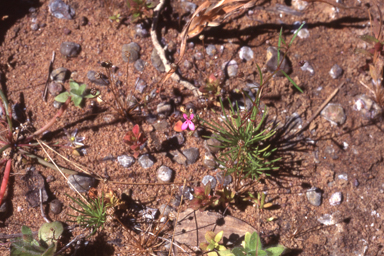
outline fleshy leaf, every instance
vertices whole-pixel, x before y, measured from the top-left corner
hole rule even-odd
[[[77,95],[72,95],[72,100],[75,106],[79,106],[80,105],[82,101],[82,97],[81,97]]]
[[[215,242],[219,243],[221,240],[223,236],[223,231],[219,231],[221,232],[217,233],[214,239]]]
[[[68,92],[64,92],[60,94],[55,97],[55,101],[63,103],[66,102],[66,101],[70,95]]]
[[[72,80],[71,79],[69,83],[70,85],[70,89],[73,90],[78,90],[79,88],[79,84]]]

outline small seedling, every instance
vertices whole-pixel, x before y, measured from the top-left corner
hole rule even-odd
[[[282,254],[284,252],[285,248],[284,246],[279,245],[275,247],[271,247],[263,250],[260,238],[256,232],[252,233],[247,232],[245,235],[244,241],[242,243],[243,248],[239,247],[235,247],[231,252],[236,256],[269,256],[278,256]]]
[[[215,250],[215,252],[208,252],[207,255],[210,256],[215,256],[217,255],[216,251],[222,251],[226,250],[226,247],[222,245],[221,245],[218,243],[222,240],[223,234],[225,232],[221,231],[215,235],[215,233],[211,231],[207,231],[205,235],[206,242],[201,243],[199,247],[204,251],[211,251]]]
[[[256,196],[250,192],[248,192],[249,197],[244,198],[243,200],[246,201],[251,201],[255,204],[253,205],[259,209],[263,209],[271,207],[274,204],[270,203],[265,203],[265,194],[261,192],[258,192]]]
[[[221,206],[226,208],[230,206],[231,203],[234,203],[235,193],[230,191],[226,188],[225,188],[221,190],[216,190],[212,196],[211,193],[211,184],[209,181],[205,186],[199,187],[194,188],[194,196],[193,201],[192,199],[189,206],[195,210],[200,209],[200,211],[202,211],[209,207],[214,207]]]
[[[121,17],[120,13],[116,13],[118,14],[115,14],[109,17],[110,20],[113,21],[117,21],[115,22],[120,23],[122,17]]]
[[[128,8],[132,14],[132,16],[131,18],[133,22],[137,22],[140,18],[144,18],[148,17],[149,18],[153,16],[151,9],[152,9],[156,6],[155,2],[143,0],[127,0],[126,3]]]
[[[145,143],[147,139],[139,130],[139,126],[136,124],[132,129],[132,131],[128,131],[124,137],[124,142],[130,145],[130,149],[134,152],[134,157],[136,158],[141,154],[139,153],[141,146]]]
[[[12,243],[11,250],[11,256],[22,255],[38,255],[51,256],[55,255],[57,247],[57,243],[64,229],[61,223],[56,221],[51,223],[44,223],[40,228],[38,232],[38,240],[33,239],[32,232],[30,228],[26,226],[22,226],[22,238],[18,241]]]
[[[69,93],[68,91],[62,93],[55,97],[56,102],[66,102],[70,96],[75,106],[79,107],[82,102],[84,98],[93,98],[97,97],[100,93],[98,90],[95,94],[93,94],[88,90],[86,90],[87,85],[83,84],[79,85],[79,84],[72,80],[68,83],[70,83],[70,89]]]

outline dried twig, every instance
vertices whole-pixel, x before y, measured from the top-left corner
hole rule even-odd
[[[154,15],[150,33],[151,35],[152,42],[161,60],[165,67],[166,72],[172,72],[172,69],[170,64],[165,55],[165,51],[164,50],[157,39],[156,30],[159,14],[163,6],[164,6],[165,0],[160,0],[159,4],[158,4],[154,10]],[[190,90],[194,93],[195,96],[200,96],[201,93],[198,90],[195,86],[187,81],[181,79],[179,75],[175,72],[166,75],[172,74],[170,76],[175,82],[179,83],[186,88]],[[161,82],[163,83],[166,81],[164,80]]]
[[[50,80],[50,76],[53,68],[53,64],[55,57],[55,53],[53,50],[52,58],[50,62],[50,63],[48,71],[48,77],[46,82],[45,87],[43,94],[43,99],[46,103],[47,100],[47,96],[48,86]]]

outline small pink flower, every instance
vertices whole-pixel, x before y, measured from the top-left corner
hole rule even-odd
[[[182,130],[186,130],[189,126],[189,129],[193,131],[194,129],[195,131],[195,126],[192,121],[192,120],[194,117],[193,113],[192,115],[191,113],[189,119],[188,116],[185,114],[183,114],[183,116],[186,121],[182,124],[181,128]]]

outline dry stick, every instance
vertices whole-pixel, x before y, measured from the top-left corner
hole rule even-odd
[[[296,134],[297,135],[304,131],[309,125],[320,113],[323,109],[332,99],[338,92],[341,87],[346,83],[344,82],[342,82],[333,92],[324,102],[319,108],[312,116],[307,122]]]
[[[157,23],[159,15],[160,12],[165,3],[165,0],[160,0],[159,3],[154,10],[155,15],[153,18],[153,20],[150,33],[151,35],[152,42],[162,62],[165,67],[166,72],[168,72],[172,69],[170,64],[165,55],[165,51],[164,50],[160,44],[157,38],[156,31]],[[198,90],[194,85],[184,80],[181,80],[180,76],[175,72],[171,75],[171,77],[175,82],[179,83],[185,87],[193,92],[195,96],[200,96],[201,93]]]
[[[43,94],[43,99],[46,103],[47,99],[48,84],[50,80],[50,75],[52,71],[53,67],[53,63],[55,58],[55,52],[53,51],[52,57],[49,67],[48,71],[48,75],[45,87]]]
[[[71,161],[69,159],[62,155],[58,152],[56,151],[44,142],[40,140],[37,139],[37,141],[41,142],[43,144],[52,151],[61,157],[68,162],[72,164],[77,168],[83,172],[89,175],[91,175],[91,173],[83,169],[84,167],[85,169],[85,167]],[[102,180],[104,180],[100,177],[99,175],[99,179]]]
[[[185,182],[181,182],[167,183],[133,183],[125,182],[111,181],[107,181],[112,183],[115,184],[132,185],[148,185],[157,186],[168,185],[185,184]],[[196,180],[197,181],[190,181],[186,183],[191,183],[200,182]]]
[[[177,226],[177,222],[179,217],[180,208],[182,207],[179,206],[177,214],[175,223],[176,223]],[[173,243],[176,229],[174,229],[172,236],[172,241],[171,239],[172,243],[171,241],[172,245]],[[170,246],[169,252],[168,256],[170,256],[172,251],[172,246]],[[186,184],[186,179],[184,179],[183,190],[183,192]],[[184,193],[182,193],[180,202],[182,202],[183,201]]]
[[[62,175],[67,181],[70,185],[78,194],[87,204],[89,204],[88,202],[83,195],[80,194],[80,193],[74,186],[70,181],[69,183],[67,178],[61,170],[56,164],[49,154],[48,154],[46,150],[40,142],[38,139],[37,141],[43,150],[44,152],[48,157],[54,165],[59,171]]]
[[[44,212],[43,207],[42,191],[41,187],[39,190],[40,204],[40,208],[42,216],[47,223],[51,223],[51,222],[47,217]]]

